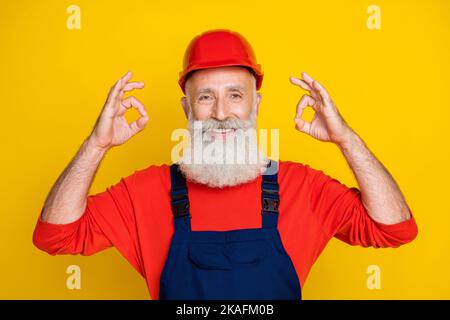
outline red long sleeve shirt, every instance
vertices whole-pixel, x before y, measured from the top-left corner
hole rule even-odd
[[[174,230],[170,201],[170,174],[168,165],[151,165],[146,168],[137,171],[100,193],[88,197],[85,212],[78,220],[68,224],[53,224],[45,222],[39,217],[33,235],[34,245],[52,255],[61,254],[75,254],[90,255],[113,245],[145,279],[152,299],[159,299],[159,281]],[[396,247],[414,240],[418,231],[414,218],[392,225],[381,224],[371,219],[362,203],[359,188],[350,188],[324,173],[307,165],[288,161],[279,161],[280,200],[278,226],[283,245],[293,262],[302,287],[312,266],[330,239],[334,237],[352,245],[380,247]],[[247,228],[260,228],[262,223],[261,210],[261,177],[242,185],[218,189],[187,181],[191,211],[191,225],[193,231],[223,231]]]

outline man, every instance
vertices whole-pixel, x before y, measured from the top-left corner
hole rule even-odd
[[[321,141],[332,142],[341,150],[357,180],[359,187],[350,188],[320,171],[300,163],[269,160],[261,150],[256,150],[256,161],[250,161],[255,149],[247,146],[234,156],[244,155],[244,162],[194,161],[195,143],[185,150],[180,160],[172,165],[151,166],[136,171],[102,193],[87,196],[98,165],[108,150],[124,143],[147,126],[148,116],[143,104],[133,97],[124,98],[124,93],[144,87],[143,82],[131,82],[130,71],[114,85],[93,130],[74,158],[55,183],[42,209],[33,237],[34,245],[50,254],[77,254],[90,255],[113,245],[145,279],[152,299],[298,299],[310,269],[332,236],[352,245],[379,247],[397,247],[413,240],[417,234],[417,226],[405,199],[393,178],[341,116],[324,87],[304,72],[300,78],[290,77],[290,83],[310,92],[301,98],[297,106],[295,120],[296,129]],[[261,87],[263,74],[249,43],[238,33],[222,29],[205,32],[192,40],[184,56],[184,70],[180,73],[179,84],[185,96],[181,100],[193,142],[197,137],[205,145],[226,152],[215,158],[226,159],[225,155],[235,149],[230,146],[254,127],[262,95],[256,91]],[[141,117],[129,125],[124,117],[126,110],[132,107],[139,111]],[[316,111],[310,123],[302,119],[302,112],[309,105]],[[196,131],[196,124],[203,125]]]

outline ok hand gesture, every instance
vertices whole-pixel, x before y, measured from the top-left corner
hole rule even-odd
[[[144,87],[144,82],[129,82],[132,76],[131,70],[128,73],[118,80],[110,90],[107,100],[95,125],[90,137],[95,146],[103,150],[106,150],[112,147],[120,145],[124,143],[137,133],[144,129],[148,120],[148,116],[144,106],[138,99],[132,96],[123,99],[124,94],[135,89],[140,89]],[[126,111],[131,107],[136,108],[141,117],[129,124],[125,118]]]
[[[295,120],[296,129],[313,137],[321,141],[327,141],[335,143],[339,145],[345,142],[352,131],[340,114],[325,88],[317,81],[304,72],[302,72],[302,79],[294,77],[290,77],[290,82],[309,92],[309,94],[303,95],[297,105]],[[310,105],[315,112],[312,121],[308,122],[302,119],[303,110]]]

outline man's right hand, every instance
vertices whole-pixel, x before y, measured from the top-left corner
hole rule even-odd
[[[148,116],[144,106],[138,99],[132,96],[123,99],[125,92],[143,88],[144,82],[128,82],[132,76],[132,72],[130,71],[117,81],[110,91],[106,102],[89,138],[91,145],[104,151],[124,143],[137,133],[144,129],[148,120]],[[135,107],[141,116],[129,125],[125,117],[125,112],[131,107]]]

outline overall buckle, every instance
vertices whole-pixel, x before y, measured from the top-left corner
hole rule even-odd
[[[186,216],[190,215],[189,214],[189,203],[186,198],[186,200],[180,201],[173,201],[172,204],[172,211],[175,218]]]
[[[274,214],[278,213],[279,203],[279,198],[278,196],[274,197],[270,197],[262,195],[262,213],[265,214]]]
[[[173,214],[175,218],[181,217],[189,215],[189,207],[190,207],[187,193],[187,189],[184,187],[180,187],[182,188],[176,188],[172,190],[171,190],[170,194],[171,198],[171,205]]]

